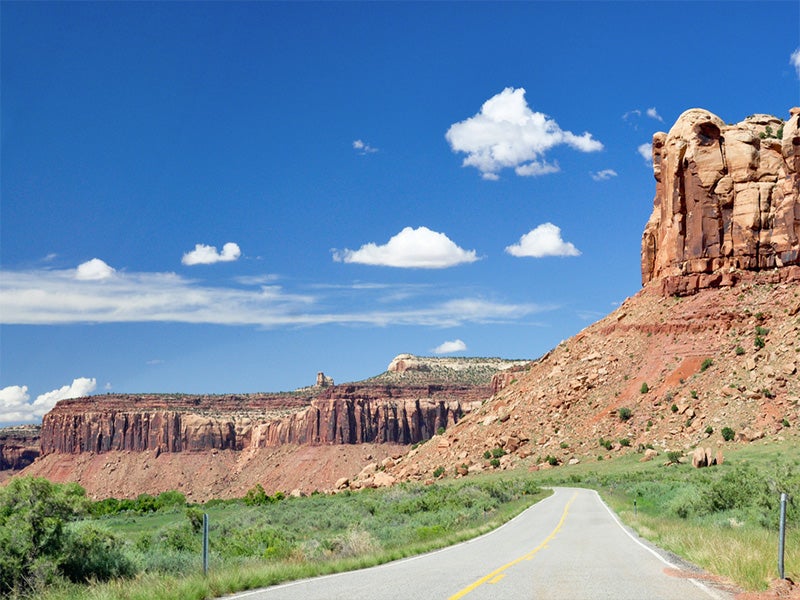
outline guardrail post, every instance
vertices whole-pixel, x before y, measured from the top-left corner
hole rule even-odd
[[[204,513],[203,516],[203,547],[202,551],[203,555],[203,572],[204,576],[207,575],[208,569],[208,549],[209,527],[209,522],[208,515]]]
[[[784,564],[785,536],[786,510],[787,493],[781,493],[780,506],[779,544],[778,555],[778,565],[779,579],[785,579]]]

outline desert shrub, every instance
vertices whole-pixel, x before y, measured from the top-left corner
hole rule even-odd
[[[67,538],[64,555],[60,561],[60,572],[73,582],[87,582],[91,580],[106,581],[113,578],[130,577],[136,574],[137,569],[135,564],[125,551],[123,541],[113,534],[92,524],[89,524],[70,532]]]
[[[698,398],[698,394],[696,390],[691,390],[690,393],[691,398],[696,399]]]
[[[610,451],[613,447],[613,443],[609,440],[605,440],[605,439],[601,437],[598,441],[599,445]]]
[[[783,418],[782,421],[782,426],[785,428],[789,428],[790,426],[790,422],[785,418]]]
[[[649,392],[649,387],[647,383],[645,382],[643,382],[640,388],[640,393],[645,394]]]
[[[490,464],[493,468],[497,468],[500,466],[500,462],[499,459],[495,458],[493,458],[490,460]]]
[[[632,412],[631,408],[623,407],[618,410],[618,416],[621,421],[625,421],[629,420],[632,416]]]
[[[631,446],[631,442],[629,438],[621,438],[619,441],[620,445],[624,447],[629,447]]]
[[[767,328],[760,326],[756,326],[755,328],[755,332],[757,336],[761,336],[763,337],[769,334],[770,330]]]
[[[483,454],[483,458],[488,460],[489,459],[492,457],[491,452],[488,450],[486,450]]]
[[[445,470],[446,469],[442,466],[438,466],[433,472],[433,477],[437,478],[444,474]]]
[[[438,427],[436,432],[437,434],[438,435],[442,435],[445,431],[445,427],[441,426],[439,427]]]
[[[667,451],[666,454],[668,461],[672,463],[678,463],[678,462],[682,455],[682,451]]]
[[[678,412],[678,407],[676,404],[672,404],[670,408],[671,412],[676,413]]]
[[[737,345],[735,349],[735,354],[738,356],[744,355],[745,354],[745,350],[744,349],[741,345]]]
[[[562,441],[560,444],[560,448],[563,449],[565,449],[569,448],[569,443],[565,441]]]
[[[503,448],[499,447],[495,447],[491,452],[493,458],[499,458],[505,455],[507,453],[506,452]]]
[[[713,433],[713,427],[709,425],[705,429],[705,433],[709,435]]]
[[[186,504],[186,499],[184,494],[174,490],[160,493],[155,499],[156,510],[161,510],[180,507],[184,507]]]
[[[548,455],[545,458],[545,462],[552,466],[557,466],[559,463],[558,458],[554,456]]]
[[[710,358],[705,358],[701,364],[700,371],[702,372],[706,370],[711,366],[713,365],[713,360]]]
[[[765,342],[763,338],[757,335],[754,340],[754,344],[755,348],[759,349],[764,348],[765,344]]]
[[[732,428],[728,427],[724,427],[721,431],[722,436],[725,441],[729,441],[733,440],[735,436],[735,432]]]

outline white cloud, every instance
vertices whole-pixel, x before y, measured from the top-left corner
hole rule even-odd
[[[448,354],[457,352],[461,352],[467,350],[467,345],[460,339],[455,339],[457,340],[443,342],[442,344],[436,347],[433,351],[434,354]]]
[[[459,247],[444,234],[433,231],[424,226],[416,229],[407,227],[393,237],[384,245],[378,245],[374,243],[367,243],[357,250],[333,251],[334,261],[339,262],[406,268],[445,268],[478,260],[475,250],[466,251]]]
[[[646,113],[648,117],[652,118],[661,122],[664,122],[663,118],[659,115],[655,107],[651,107],[646,110]]]
[[[377,148],[371,146],[360,139],[356,139],[352,144],[353,148],[361,155],[373,153],[378,152]]]
[[[627,112],[622,115],[622,119],[626,121],[628,121],[634,118],[635,117],[636,118],[641,117],[642,112],[638,109],[634,109],[632,110]]]
[[[341,289],[337,287],[315,287],[316,295],[289,293],[278,286],[262,286],[257,289],[207,286],[172,273],[119,273],[109,281],[75,281],[74,270],[43,270],[39,271],[0,271],[0,324],[43,325],[82,323],[178,322],[183,323],[275,327],[313,326],[327,324],[387,326],[392,325],[414,325],[444,327],[456,326],[466,323],[515,322],[529,315],[553,308],[530,303],[514,304],[491,301],[463,294],[458,289],[417,286],[405,294],[376,300],[375,295],[383,293],[381,287],[366,285]]]
[[[542,113],[532,111],[526,102],[524,89],[508,87],[485,102],[479,113],[463,121],[451,125],[445,136],[453,151],[467,153],[462,165],[476,167],[484,179],[497,180],[499,170],[512,167],[519,176],[537,176],[558,171],[558,164],[544,161],[544,154],[555,146],[566,145],[582,152],[600,151],[604,146],[587,132],[577,136],[569,131],[562,130],[556,121]]]
[[[94,258],[79,265],[75,272],[75,279],[83,281],[97,281],[111,278],[115,274],[115,269],[111,267],[99,258]]]
[[[643,158],[647,163],[651,167],[653,158],[652,153],[652,143],[645,143],[638,146],[637,149],[638,154],[643,157]]]
[[[798,78],[800,78],[800,47],[791,54],[790,58],[790,62],[795,68],[797,72]]]
[[[64,386],[58,389],[40,395],[30,404],[27,386],[10,386],[0,390],[0,423],[27,422],[38,420],[46,413],[60,400],[85,396],[96,389],[96,380],[82,377],[73,380],[72,384]]]
[[[237,260],[241,256],[241,251],[238,245],[232,242],[229,242],[224,245],[221,253],[218,252],[216,247],[202,244],[196,244],[195,249],[184,254],[182,259],[182,263],[188,266],[200,264],[213,264],[219,262],[229,262]]]
[[[505,252],[517,257],[532,257],[537,258],[551,256],[580,256],[580,252],[573,244],[562,240],[560,228],[551,223],[544,223],[522,236],[517,244],[506,247]]]
[[[612,169],[605,169],[591,174],[592,179],[596,181],[603,181],[617,176],[618,174]]]

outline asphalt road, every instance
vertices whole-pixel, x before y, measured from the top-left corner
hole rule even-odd
[[[692,578],[662,552],[643,542],[621,525],[594,490],[557,488],[553,495],[530,508],[497,530],[468,542],[427,554],[363,570],[299,581],[235,595],[229,598],[252,600],[382,600],[411,599],[472,600],[493,599],[578,600],[582,599],[645,600],[728,600],[731,596],[705,582]]]

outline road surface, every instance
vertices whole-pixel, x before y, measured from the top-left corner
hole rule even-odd
[[[703,581],[695,579],[665,555],[648,545],[624,528],[595,491],[583,489],[556,488],[552,496],[538,503],[495,531],[470,541],[427,554],[362,570],[299,581],[234,595],[235,600],[387,600],[405,599],[478,600],[495,599],[558,600],[602,599],[625,600],[729,600],[731,596]]]

